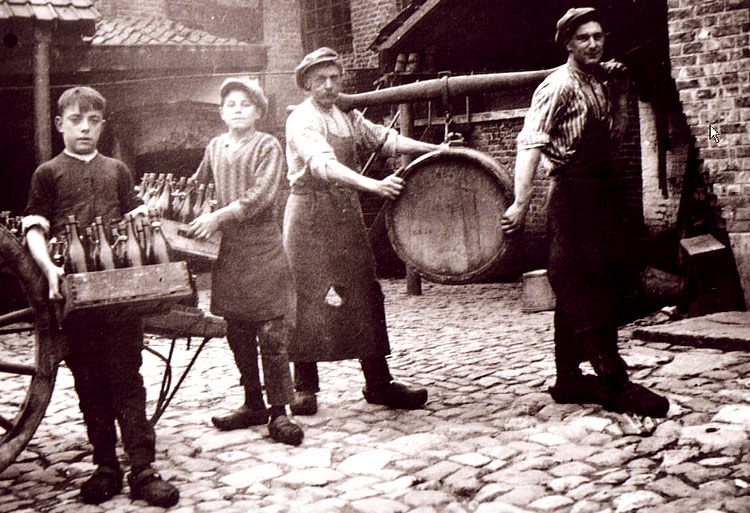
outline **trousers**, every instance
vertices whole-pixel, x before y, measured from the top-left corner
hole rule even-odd
[[[128,322],[94,322],[82,324],[64,329],[70,349],[65,361],[72,374],[89,440],[93,447],[93,462],[97,465],[117,465],[116,449],[117,438],[115,420],[119,424],[124,448],[129,458],[131,467],[143,467],[153,462],[155,455],[155,432],[146,415],[146,392],[140,370],[142,362],[143,334],[141,322],[129,318]]]
[[[289,331],[287,324],[283,317],[262,321],[247,321],[227,318],[227,341],[233,353],[240,375],[240,382],[245,390],[247,405],[258,410],[263,402],[261,384],[258,365],[258,346],[260,351],[266,395],[269,404],[273,406],[288,405],[292,397],[293,390],[287,350]]]

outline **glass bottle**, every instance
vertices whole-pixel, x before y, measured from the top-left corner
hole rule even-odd
[[[161,228],[161,222],[156,221],[151,224],[153,236],[152,257],[152,263],[157,264],[161,264],[170,262],[169,250],[169,246],[167,241]]]
[[[187,185],[181,195],[181,206],[177,215],[177,219],[176,220],[182,223],[189,223],[193,218],[193,193],[195,189],[195,182],[192,180],[188,180]]]
[[[160,217],[167,218],[170,216],[172,197],[172,174],[170,173],[166,175],[166,176],[162,190],[154,207]]]
[[[116,268],[116,261],[115,254],[109,242],[106,232],[102,217],[100,216],[95,217],[95,221],[98,243],[98,256],[99,266],[101,270],[111,270]]]
[[[198,189],[196,201],[193,207],[193,212],[192,217],[194,219],[200,216],[202,212],[203,202],[204,204],[206,190],[205,188],[205,184],[199,184]]]
[[[151,209],[155,209],[163,189],[165,181],[165,173],[159,173],[155,181],[154,185],[151,189],[151,195],[148,202],[146,204],[149,210]]]
[[[206,192],[202,207],[201,208],[201,215],[206,214],[213,212],[216,203],[215,192],[215,187],[213,183],[209,183],[206,188]]]
[[[178,216],[180,210],[185,196],[186,183],[187,177],[180,177],[180,178],[172,192],[172,203],[171,208],[170,215],[169,219],[176,220]]]
[[[89,271],[99,271],[98,260],[98,243],[95,237],[95,234],[91,225],[87,225],[84,230],[86,244],[84,245],[87,257],[87,266]]]
[[[125,217],[125,235],[126,239],[124,242],[124,267],[138,267],[144,265],[144,260],[143,251],[138,241],[133,216],[128,213]]]
[[[86,253],[80,238],[78,228],[78,224],[74,215],[68,215],[68,222],[65,227],[67,242],[67,248],[65,258],[66,272],[71,273],[82,273],[87,272]]]

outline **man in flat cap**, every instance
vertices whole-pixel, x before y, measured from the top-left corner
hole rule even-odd
[[[290,409],[296,414],[311,415],[317,411],[316,394],[319,390],[317,362],[358,358],[361,364],[365,380],[364,396],[367,402],[395,408],[411,409],[420,407],[427,401],[427,391],[393,381],[385,356],[390,352],[381,288],[376,280],[374,257],[368,239],[358,198],[358,190],[389,199],[395,199],[402,190],[403,180],[395,175],[377,180],[361,175],[360,150],[374,151],[385,141],[382,150],[387,156],[399,153],[419,154],[434,150],[439,146],[413,140],[367,120],[357,110],[345,114],[335,104],[341,89],[343,66],[339,55],[332,49],[323,47],[305,56],[296,69],[296,83],[310,96],[289,115],[286,126],[288,175],[292,190],[286,207],[284,223],[284,242],[296,282],[297,304],[296,329],[290,343],[289,358],[294,363],[295,397]]]
[[[567,62],[545,79],[535,92],[523,128],[517,138],[518,151],[515,169],[515,200],[505,213],[501,223],[505,233],[512,234],[520,228],[529,206],[535,172],[539,162],[552,180],[548,206],[548,225],[549,245],[548,276],[557,299],[554,321],[557,380],[549,392],[558,403],[599,403],[611,411],[655,417],[667,416],[669,400],[629,381],[625,363],[619,354],[617,344],[618,311],[620,299],[618,273],[626,266],[623,235],[624,190],[615,178],[612,154],[624,129],[627,86],[624,66],[612,61],[601,63],[605,38],[599,13],[594,8],[573,8],[557,22],[556,42],[568,52]],[[578,365],[589,360],[597,375],[583,375]]]

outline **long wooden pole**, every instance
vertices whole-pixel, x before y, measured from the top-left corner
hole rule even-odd
[[[50,105],[50,57],[51,29],[47,24],[35,27],[35,43],[33,68],[34,74],[34,84],[33,88],[34,96],[35,132],[35,153],[38,165],[52,157],[50,122],[51,118]]]

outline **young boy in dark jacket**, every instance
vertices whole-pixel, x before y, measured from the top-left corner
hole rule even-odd
[[[123,483],[123,473],[115,451],[117,439],[115,421],[119,424],[125,450],[129,458],[131,471],[128,477],[132,497],[156,506],[169,507],[179,502],[179,492],[172,484],[165,482],[151,466],[155,456],[155,433],[145,413],[146,391],[139,370],[142,362],[143,334],[141,320],[91,320],[63,328],[70,349],[64,360],[72,373],[89,439],[93,447],[93,460],[97,468],[80,489],[83,503],[99,504],[119,493]],[[55,123],[64,140],[65,151],[38,167],[33,176],[23,224],[30,253],[48,280],[50,300],[60,300],[59,281],[65,271],[51,261],[46,244],[47,235],[62,236],[67,216],[74,214],[80,226],[88,226],[98,215],[108,222],[122,217],[128,212],[137,215],[145,212],[145,208],[134,192],[132,177],[124,163],[97,153],[97,145],[105,124],[106,100],[96,90],[86,87],[75,87],[65,91],[59,99]]]

